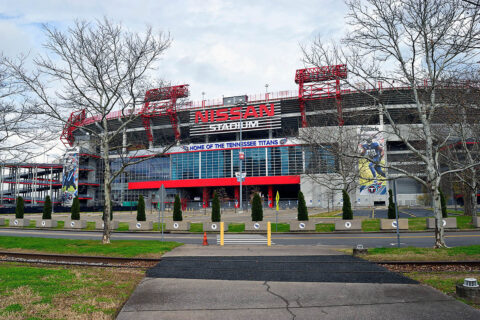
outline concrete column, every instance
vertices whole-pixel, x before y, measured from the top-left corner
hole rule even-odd
[[[240,194],[239,190],[240,192],[239,186],[235,186],[234,189],[235,206],[235,208],[239,208],[240,206],[240,202],[239,204],[240,199],[239,199],[240,197],[239,192]]]
[[[268,187],[268,206],[271,208],[273,208],[274,204],[273,197],[273,187],[274,186],[270,185]]]
[[[205,208],[209,207],[209,188],[205,187],[203,189],[203,208]]]

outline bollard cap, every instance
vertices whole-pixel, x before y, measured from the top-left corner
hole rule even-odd
[[[465,278],[464,281],[463,287],[475,288],[479,287],[478,283],[476,278]]]

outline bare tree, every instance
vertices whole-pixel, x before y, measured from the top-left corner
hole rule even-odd
[[[12,161],[20,162],[29,160],[44,152],[45,144],[51,137],[51,132],[44,126],[40,120],[41,115],[27,105],[24,100],[24,90],[20,83],[18,83],[8,67],[6,58],[0,54],[0,163]]]
[[[340,42],[325,42],[319,37],[308,47],[303,48],[305,62],[311,65],[318,66],[347,63],[351,77],[347,82],[351,88],[359,91],[372,100],[374,105],[384,118],[386,135],[398,138],[418,160],[424,167],[424,177],[411,172],[406,167],[389,165],[385,166],[420,182],[433,196],[436,221],[435,236],[435,247],[445,247],[444,229],[441,220],[440,200],[438,188],[443,175],[464,170],[474,165],[469,165],[449,170],[442,170],[440,155],[444,147],[450,143],[454,134],[449,126],[442,123],[441,110],[447,105],[439,99],[439,92],[446,87],[445,80],[455,76],[459,77],[478,60],[480,9],[455,0],[369,0],[365,1],[347,0],[348,13],[346,18],[349,32]],[[407,110],[415,115],[412,122],[401,122],[392,111],[396,109]],[[404,100],[394,108],[386,100],[386,93],[395,90],[399,97],[403,96]]]
[[[458,139],[445,147],[445,152],[442,154],[444,163],[451,169],[461,168],[467,166],[468,169],[458,172],[454,172],[454,181],[460,184],[462,190],[464,203],[464,214],[469,215],[475,218],[477,214],[477,194],[480,183],[480,142],[480,106],[477,104],[480,97],[480,91],[478,77],[476,72],[469,77],[472,81],[465,84],[466,90],[451,90],[448,98],[455,101],[455,108],[450,108],[450,112],[446,115],[449,119]]]
[[[358,159],[346,155],[351,154],[356,152],[359,144],[357,132],[349,128],[339,126],[332,128],[314,128],[318,130],[301,130],[299,134],[299,139],[308,146],[306,150],[306,164],[305,173],[307,177],[316,183],[327,189],[337,193],[343,190],[350,194],[356,190],[358,186],[360,177],[360,172],[358,169]]]
[[[17,78],[29,92],[33,106],[40,112],[48,116],[52,123],[62,127],[68,126],[81,131],[100,146],[101,156],[104,165],[103,180],[105,214],[104,218],[103,243],[110,243],[110,236],[111,188],[113,181],[123,172],[126,167],[161,155],[169,148],[169,144],[146,157],[132,160],[130,153],[127,157],[129,149],[134,148],[122,139],[122,134],[129,124],[138,119],[147,87],[151,80],[152,73],[158,66],[159,59],[171,43],[169,35],[155,32],[149,27],[141,33],[131,32],[106,18],[91,23],[84,21],[76,21],[72,27],[64,31],[48,25],[43,25],[47,39],[44,47],[48,52],[34,58],[34,72],[25,71],[23,61],[10,61],[8,65]],[[72,112],[85,113],[85,118],[94,117],[97,126],[80,126],[76,123],[68,122],[68,116]],[[112,154],[121,158],[121,165],[115,170],[111,169]],[[119,122],[112,124],[106,117],[113,112],[118,113]]]

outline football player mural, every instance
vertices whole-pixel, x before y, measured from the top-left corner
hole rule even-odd
[[[360,128],[360,134],[361,142],[359,145],[359,150],[361,155],[366,157],[367,159],[359,159],[360,182],[360,195],[366,195],[371,194],[382,195],[386,194],[386,175],[383,168],[385,165],[385,141],[382,134],[378,130],[371,130],[375,128]]]
[[[75,197],[78,196],[78,191],[79,163],[79,156],[77,152],[72,153],[68,153],[65,155],[64,164],[62,184],[62,199],[65,206],[71,206]]]

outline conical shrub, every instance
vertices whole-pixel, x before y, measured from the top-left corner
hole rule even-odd
[[[211,221],[214,222],[219,222],[221,221],[220,204],[218,196],[216,192],[215,192],[213,197],[212,206]]]
[[[16,205],[15,216],[17,219],[23,219],[24,215],[24,201],[23,197],[19,196],[18,196],[16,201]]]
[[[395,206],[395,204],[393,198],[393,193],[391,189],[388,190],[389,195],[388,204],[388,211],[387,216],[388,214],[388,219],[396,219]]]
[[[146,221],[145,208],[145,203],[143,195],[140,195],[138,200],[137,211],[137,221]]]
[[[51,219],[52,209],[52,205],[51,201],[50,196],[46,196],[44,203],[43,210],[42,219],[46,220],[47,219]]]
[[[255,193],[253,198],[252,200],[252,204],[251,213],[252,221],[263,221],[263,211],[261,198],[259,194],[257,193]]]
[[[173,214],[173,221],[181,221],[183,220],[181,206],[180,198],[177,194],[175,197],[174,203]]]
[[[342,190],[343,200],[342,214],[342,218],[345,220],[349,220],[353,219],[353,212],[351,206],[350,198],[346,190]]]
[[[297,211],[298,209],[297,217],[298,221],[307,221],[309,220],[308,216],[308,212],[304,196],[302,192],[300,191],[299,190],[298,197],[298,204]]]
[[[78,196],[74,198],[73,201],[71,209],[71,220],[80,220],[80,205],[79,201]]]

